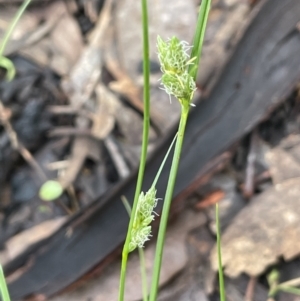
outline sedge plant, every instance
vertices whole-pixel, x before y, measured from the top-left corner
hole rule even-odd
[[[159,37],[157,41],[158,55],[163,74],[161,80],[164,89],[169,95],[177,98],[181,106],[181,114],[174,153],[164,200],[157,241],[153,272],[149,297],[148,301],[156,301],[164,246],[167,223],[177,175],[186,126],[193,96],[196,89],[196,78],[198,71],[208,16],[211,4],[211,0],[203,0],[200,9],[194,40],[192,47],[188,46],[186,42],[180,41],[176,36],[166,41]],[[128,254],[137,247],[143,247],[145,241],[149,239],[151,228],[150,224],[153,219],[152,212],[155,204],[156,194],[155,184],[150,189],[145,195],[141,193],[141,189],[145,168],[147,149],[149,126],[149,110],[150,96],[149,73],[149,52],[147,4],[146,0],[142,0],[143,45],[144,53],[144,117],[143,137],[141,157],[138,178],[129,225],[122,254],[122,259],[119,294],[119,301],[124,301],[125,282]],[[148,206],[147,216],[141,215],[138,219],[139,211],[145,204]],[[139,221],[140,228],[137,227],[137,221]],[[190,48],[192,49],[189,55]]]
[[[186,43],[174,37],[167,41],[158,38],[158,56],[160,61],[163,74],[161,81],[167,93],[176,97],[180,103],[181,107],[181,114],[178,131],[178,137],[176,143],[165,196],[157,240],[150,294],[149,301],[156,301],[157,297],[160,274],[166,231],[170,208],[174,190],[180,159],[186,126],[193,96],[196,89],[196,78],[198,71],[208,16],[211,4],[211,0],[202,0],[198,18],[196,31],[190,56],[188,53],[189,48]]]

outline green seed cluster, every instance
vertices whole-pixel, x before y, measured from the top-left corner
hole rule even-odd
[[[154,219],[154,213],[153,209],[155,208],[157,204],[156,193],[156,189],[152,186],[145,195],[142,191],[139,197],[138,203],[134,220],[133,227],[131,233],[131,237],[129,245],[129,252],[131,252],[138,247],[143,247],[145,242],[148,241],[151,234],[151,223]]]
[[[163,85],[165,90],[168,94],[176,97],[181,103],[184,101],[190,102],[196,89],[195,82],[193,78],[188,72],[188,66],[193,62],[190,59],[188,52],[189,46],[185,43],[180,41],[177,37],[173,37],[167,41],[163,41],[158,35],[157,43],[158,53],[158,57],[161,65],[161,69],[164,74],[161,79]]]

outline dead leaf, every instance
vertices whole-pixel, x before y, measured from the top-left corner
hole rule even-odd
[[[25,251],[29,247],[34,244],[48,237],[56,231],[66,221],[66,217],[60,217],[60,218],[49,220],[42,223],[38,225],[24,231],[14,236],[8,240],[5,246],[5,250],[0,253],[1,263],[3,265],[12,260]]]
[[[107,137],[112,131],[115,124],[115,119],[114,115],[116,111],[120,108],[119,102],[115,95],[108,90],[103,84],[98,84],[95,91],[97,96],[97,105],[96,112],[92,116],[93,124],[91,130],[93,136],[99,139],[103,139]]]
[[[281,256],[286,260],[291,260],[300,254],[300,245],[299,241],[300,233],[300,208],[299,204],[300,194],[300,177],[287,180],[262,193],[256,198],[251,201],[250,205],[244,208],[235,218],[222,236],[222,250],[223,264],[225,267],[225,273],[229,276],[236,277],[242,273],[246,273],[252,276],[257,276],[264,272],[267,267],[276,263]],[[217,260],[215,248],[211,256],[212,265],[217,271]]]
[[[59,181],[61,185],[65,188],[69,187],[74,182],[86,159],[89,158],[93,159],[95,161],[100,161],[100,150],[98,142],[90,137],[78,136],[80,137],[76,137],[72,145],[72,152],[67,167],[64,171],[59,177]]]
[[[55,11],[53,11],[52,14],[58,14],[58,12],[64,12],[63,16],[59,20],[53,31],[51,32],[50,39],[52,44],[53,56],[51,60],[50,67],[52,68],[61,75],[67,75],[70,71],[73,66],[77,61],[83,49],[83,41],[80,29],[77,22],[72,15],[71,16],[67,10],[66,5],[63,1],[57,2],[56,3]]]
[[[225,197],[225,192],[221,190],[217,190],[212,192],[207,195],[196,204],[195,207],[197,209],[203,209],[207,207],[211,206],[217,203]]]
[[[297,161],[290,153],[279,147],[278,147],[269,151],[266,155],[266,159],[270,167],[270,172],[274,183],[276,184],[281,183],[285,180],[293,178],[298,177],[300,176],[300,165]]]
[[[31,17],[31,27],[22,34],[24,30],[22,27],[20,31],[18,40],[13,42],[7,49],[8,52],[19,51],[36,62],[47,66],[55,70],[58,74],[63,75],[68,74],[72,66],[74,65],[82,51],[83,47],[83,42],[81,32],[78,24],[68,10],[64,1],[56,1],[45,6],[30,8],[21,19],[22,22],[24,16]],[[22,26],[26,28],[26,24],[30,21],[27,20],[27,23],[22,25]],[[38,20],[34,24],[34,20]]]
[[[12,34],[4,51],[4,55],[8,55],[15,51],[23,45],[26,38],[31,32],[35,30],[39,23],[40,19],[36,15],[32,13],[28,10],[26,10],[19,21],[14,30]],[[0,10],[0,41],[2,41],[5,33],[8,29],[9,26],[14,17],[17,12],[18,8],[17,6],[12,7],[10,6],[2,6]]]
[[[89,42],[81,53],[80,57],[72,69],[68,78],[66,78],[62,83],[62,87],[64,91],[70,99],[71,105],[77,108],[82,107],[92,95],[95,88],[99,80],[102,70],[103,52],[102,48],[105,34],[111,18],[111,7],[112,1],[110,0],[105,3],[98,21],[95,25],[90,37]]]

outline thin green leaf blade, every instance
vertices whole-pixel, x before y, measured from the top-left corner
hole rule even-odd
[[[193,42],[193,46],[190,58],[192,59],[195,58],[194,63],[189,66],[189,73],[194,79],[196,82],[196,79],[200,62],[200,58],[201,56],[204,38],[209,13],[211,5],[211,0],[202,0],[202,1],[198,17],[196,30]]]
[[[6,282],[2,267],[0,264],[0,287],[2,299],[4,301],[10,301],[10,298]]]
[[[299,288],[284,286],[279,286],[279,290],[283,291],[284,292],[292,294],[297,295],[299,296],[300,294],[300,290]]]

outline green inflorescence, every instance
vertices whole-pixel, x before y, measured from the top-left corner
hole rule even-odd
[[[130,241],[129,246],[129,252],[131,252],[138,247],[142,248],[147,240],[148,241],[151,234],[151,228],[150,224],[154,219],[154,213],[153,209],[155,208],[157,204],[156,193],[156,189],[152,186],[145,195],[142,191],[139,197],[136,213],[134,220],[133,228],[132,228]]]
[[[162,38],[158,36],[157,40],[158,56],[161,65],[161,69],[164,74],[161,79],[163,85],[166,92],[170,95],[174,96],[183,104],[189,103],[189,106],[196,88],[196,84],[192,76],[188,72],[188,66],[193,63],[193,59],[191,59],[187,51],[191,48],[184,42],[180,41],[177,37],[173,37],[165,42]]]

